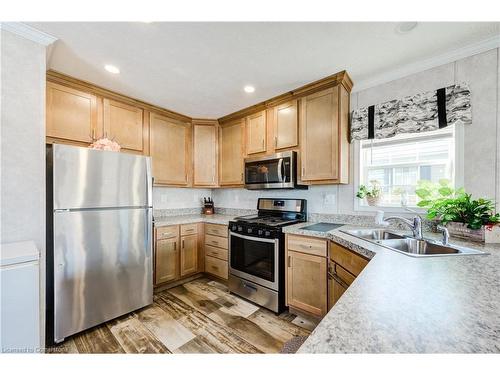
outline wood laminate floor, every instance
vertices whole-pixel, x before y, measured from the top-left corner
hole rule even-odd
[[[285,342],[296,336],[308,336],[314,327],[313,323],[289,313],[284,313],[278,316],[271,312],[229,293],[226,286],[218,282],[205,278],[201,278],[162,292],[154,293],[154,304],[76,335],[49,351],[55,353],[278,353]]]

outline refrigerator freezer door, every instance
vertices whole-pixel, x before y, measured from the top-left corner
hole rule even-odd
[[[117,207],[151,207],[151,188],[150,157],[116,152],[95,150],[87,148],[55,144],[52,151],[53,183],[53,209],[71,209]]]
[[[54,338],[57,343],[71,335],[152,303],[153,295],[152,264],[152,209],[106,209],[102,210],[65,211],[54,213],[54,313],[55,326]]]

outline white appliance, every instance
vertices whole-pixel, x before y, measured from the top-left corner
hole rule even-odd
[[[0,345],[2,353],[31,353],[38,352],[40,348],[40,321],[39,252],[35,245],[32,241],[1,244],[0,260],[1,264],[1,310]]]

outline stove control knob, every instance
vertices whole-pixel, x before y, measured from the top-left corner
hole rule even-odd
[[[232,231],[236,231],[237,230],[237,226],[236,225],[232,225],[231,228]]]
[[[272,234],[271,233],[270,231],[265,231],[265,236],[268,237]]]
[[[244,231],[243,230],[242,226],[238,226],[237,230],[240,232]]]
[[[252,228],[247,228],[247,233],[251,234],[253,232]]]
[[[258,235],[262,235],[263,234],[263,230],[261,229],[258,230]]]

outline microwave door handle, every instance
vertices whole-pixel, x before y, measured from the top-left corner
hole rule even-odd
[[[278,162],[278,178],[280,182],[283,182],[283,158],[280,158]]]

